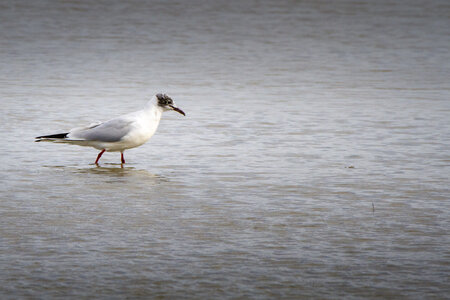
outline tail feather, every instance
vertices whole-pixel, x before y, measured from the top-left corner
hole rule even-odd
[[[68,133],[59,133],[61,134],[56,134],[43,136],[39,136],[35,138],[36,140],[34,141],[38,142],[42,140],[49,139],[63,139],[67,137]]]

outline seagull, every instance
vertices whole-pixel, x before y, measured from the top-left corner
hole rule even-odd
[[[174,102],[168,95],[159,93],[152,97],[142,110],[141,110],[118,117],[105,122],[96,122],[84,127],[80,127],[74,128],[67,132],[36,137],[34,142],[49,141],[47,142],[65,143],[93,147],[101,151],[98,155],[95,163],[98,167],[98,161],[104,152],[121,152],[121,163],[125,164],[124,153],[125,150],[137,147],[142,145],[146,142],[155,134],[163,112],[173,110],[185,116],[184,112],[176,106]]]

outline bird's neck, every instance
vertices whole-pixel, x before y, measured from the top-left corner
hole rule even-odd
[[[153,97],[145,106],[143,110],[144,112],[148,114],[153,118],[159,121],[163,112],[163,110],[157,103],[157,101],[155,97]]]

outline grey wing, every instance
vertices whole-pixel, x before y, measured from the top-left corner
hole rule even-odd
[[[125,119],[117,118],[118,119],[113,119],[106,122],[89,127],[85,128],[76,128],[70,131],[67,138],[77,140],[95,141],[106,142],[118,142],[125,136],[129,133],[132,128],[133,121]]]

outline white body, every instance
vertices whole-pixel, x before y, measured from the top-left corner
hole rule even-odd
[[[38,141],[48,141],[60,143],[66,143],[93,147],[99,150],[103,150],[111,152],[123,152],[124,150],[140,146],[149,140],[157,130],[162,114],[165,109],[157,104],[157,100],[154,96],[142,110],[131,113],[103,122],[95,123],[85,127],[74,128],[69,131],[65,138],[53,138],[43,137]]]

